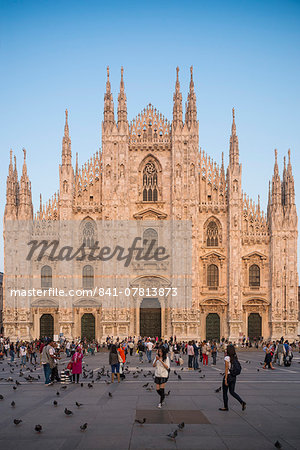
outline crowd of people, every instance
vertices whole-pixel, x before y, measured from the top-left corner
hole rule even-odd
[[[20,367],[25,368],[26,364],[36,365],[40,363],[43,368],[45,379],[45,385],[50,386],[57,382],[61,381],[57,365],[63,356],[65,358],[66,368],[70,381],[78,384],[83,371],[83,359],[85,355],[93,355],[100,351],[108,351],[108,362],[111,368],[111,384],[116,379],[118,383],[125,378],[128,369],[125,365],[127,356],[131,356],[135,353],[141,365],[146,361],[154,367],[154,380],[159,398],[159,409],[163,406],[165,398],[165,387],[169,377],[171,362],[180,367],[184,365],[183,355],[187,355],[187,370],[198,370],[201,364],[205,367],[209,364],[216,365],[217,356],[221,354],[224,359],[224,374],[222,386],[224,407],[219,410],[228,412],[228,391],[242,406],[243,411],[247,405],[235,391],[236,380],[241,370],[234,345],[223,338],[220,342],[214,341],[198,340],[182,341],[172,337],[168,341],[157,338],[143,338],[129,337],[122,340],[109,335],[101,345],[96,341],[89,342],[85,339],[78,339],[71,341],[61,338],[57,343],[51,338],[45,338],[29,342],[19,341],[15,343],[8,338],[0,337],[0,359],[8,359],[12,365],[18,357],[20,361]],[[255,347],[259,344],[265,353],[263,369],[269,369],[274,370],[274,364],[290,366],[293,356],[293,351],[298,350],[300,353],[300,344],[296,342],[290,343],[282,337],[280,340],[269,342],[257,341]],[[240,346],[249,347],[244,339]],[[86,378],[86,374],[82,375]]]

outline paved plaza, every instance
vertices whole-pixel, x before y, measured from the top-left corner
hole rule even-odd
[[[229,412],[221,412],[217,409],[222,406],[222,392],[214,392],[221,384],[224,367],[222,356],[218,357],[217,366],[200,367],[202,371],[187,371],[186,359],[183,371],[171,364],[171,373],[166,388],[170,393],[162,410],[157,408],[159,398],[156,392],[146,389],[154,385],[152,375],[147,375],[152,366],[147,363],[139,364],[138,356],[128,357],[129,375],[119,384],[107,384],[110,378],[105,376],[96,382],[97,372],[104,366],[109,369],[107,352],[85,357],[85,364],[90,372],[93,368],[94,384],[90,378],[83,379],[83,385],[69,384],[65,390],[60,383],[50,387],[44,385],[44,378],[40,365],[33,372],[23,371],[40,380],[29,382],[19,376],[19,360],[17,360],[18,367],[12,370],[6,361],[0,363],[0,394],[4,397],[0,402],[0,448],[8,450],[30,449],[57,450],[82,449],[137,449],[203,449],[208,450],[233,449],[273,449],[276,441],[280,442],[283,449],[300,449],[300,355],[296,352],[291,368],[277,367],[275,371],[262,370],[263,353],[259,351],[240,351],[238,355],[242,365],[242,373],[238,378],[236,390],[247,403],[246,411],[242,411],[239,403],[229,395]],[[175,441],[166,436],[177,428],[177,424],[184,421],[184,430],[179,430]],[[35,432],[34,427],[38,424],[42,425],[42,433]],[[65,407],[74,412],[70,417],[64,413]],[[146,422],[142,426],[134,420],[145,418]],[[80,431],[80,425],[88,423],[86,431]],[[23,419],[18,426],[13,423],[13,419]],[[14,389],[16,379],[22,384]],[[59,367],[67,366],[63,360]],[[76,401],[83,404],[78,409]],[[14,381],[5,381],[10,376]],[[10,405],[14,400],[15,408]],[[58,403],[55,407],[54,400]]]

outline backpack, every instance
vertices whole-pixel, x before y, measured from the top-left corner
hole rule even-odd
[[[232,376],[236,376],[240,374],[242,370],[241,366],[237,358],[234,358],[233,363],[231,365],[230,373]]]

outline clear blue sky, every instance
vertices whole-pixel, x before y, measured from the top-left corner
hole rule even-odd
[[[40,191],[46,201],[58,188],[58,165],[60,161],[65,108],[69,108],[69,120],[73,157],[79,151],[79,162],[83,164],[101,145],[101,126],[106,73],[106,65],[110,66],[115,106],[119,88],[120,66],[124,66],[129,120],[151,101],[167,118],[171,118],[176,65],[180,66],[180,79],[184,101],[188,90],[189,66],[193,64],[200,131],[200,144],[218,163],[224,150],[227,164],[231,121],[231,108],[235,105],[237,128],[240,145],[240,158],[243,165],[243,188],[254,200],[260,193],[262,206],[266,208],[269,179],[272,175],[274,160],[274,148],[278,149],[281,172],[283,156],[291,147],[298,211],[300,204],[299,159],[300,143],[300,1],[201,1],[129,2],[74,1],[8,1],[0,0],[0,50],[1,60],[0,83],[1,88],[0,105],[0,201],[1,215],[4,210],[6,181],[10,147],[17,155],[19,175],[21,171],[22,147],[27,149],[29,174],[32,184],[34,207],[38,209]],[[3,269],[2,253],[3,245],[1,236],[1,257],[0,270]]]

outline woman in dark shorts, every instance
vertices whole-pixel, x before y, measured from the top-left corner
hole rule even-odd
[[[110,349],[109,358],[109,363],[111,366],[111,381],[113,384],[114,380],[114,376],[116,372],[117,376],[118,382],[120,382],[120,375],[119,370],[120,366],[117,349],[116,345],[113,344]]]
[[[170,362],[169,358],[167,355],[167,349],[162,346],[158,349],[156,357],[153,363],[153,367],[155,367],[155,378],[156,388],[157,392],[160,397],[160,401],[157,408],[161,408],[163,404],[165,396],[165,385],[167,381],[169,376]]]

